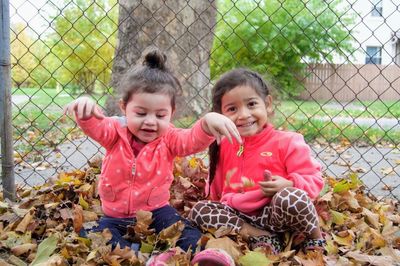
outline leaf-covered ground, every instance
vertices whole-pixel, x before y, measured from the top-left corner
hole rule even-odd
[[[87,171],[76,171],[62,174],[45,184],[31,189],[17,189],[18,199],[16,203],[0,200],[0,265],[144,265],[151,255],[174,247],[184,225],[178,223],[156,235],[149,227],[151,220],[151,212],[139,212],[136,225],[129,229],[128,239],[141,244],[140,251],[136,253],[128,248],[122,249],[118,247],[114,250],[106,243],[111,237],[110,232],[89,233],[86,238],[80,237],[78,233],[81,229],[93,227],[101,214],[100,202],[96,190],[96,183],[100,160],[91,163]],[[286,250],[278,255],[267,255],[260,250],[250,251],[246,243],[236,235],[230,235],[228,231],[223,229],[212,232],[206,232],[200,242],[208,247],[223,248],[234,257],[238,265],[264,266],[271,265],[400,265],[400,219],[398,202],[390,199],[378,200],[365,194],[363,186],[354,173],[340,180],[326,177],[326,186],[316,204],[322,227],[327,239],[326,254],[315,252],[304,253],[294,248],[296,240],[290,234],[286,234]],[[193,205],[199,200],[204,199],[204,189],[207,170],[200,158],[180,159],[175,162],[175,180],[171,189],[171,204],[185,216]],[[190,265],[190,254],[176,248],[176,254],[168,265]]]

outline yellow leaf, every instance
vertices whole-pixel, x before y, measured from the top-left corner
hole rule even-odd
[[[353,244],[354,238],[353,234],[349,233],[348,232],[347,236],[341,237],[336,235],[332,233],[333,240],[338,244],[342,246],[346,246],[351,247]]]
[[[79,205],[83,207],[82,208],[85,210],[88,210],[89,209],[89,205],[88,202],[85,201],[82,195],[83,194],[80,194],[79,199]]]
[[[199,163],[198,162],[198,158],[194,157],[190,159],[189,162],[189,166],[194,169],[198,167]]]
[[[244,266],[267,266],[271,264],[271,261],[266,257],[264,253],[255,251],[249,251],[243,256],[239,259],[239,263]]]
[[[346,219],[347,219],[347,216],[345,214],[332,210],[330,210],[330,212],[332,216],[332,221],[333,223],[338,225],[342,225],[344,224]]]
[[[327,243],[325,248],[329,256],[330,255],[334,255],[338,253],[338,248],[336,244],[335,244],[333,240],[327,240]]]

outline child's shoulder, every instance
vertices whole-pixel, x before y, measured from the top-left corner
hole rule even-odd
[[[279,141],[288,144],[293,142],[296,143],[301,142],[305,142],[304,137],[303,135],[297,132],[280,130],[275,130],[275,139],[279,139]]]
[[[108,117],[108,118],[110,122],[120,126],[122,127],[126,127],[127,125],[126,117],[124,116],[111,116],[113,117]]]

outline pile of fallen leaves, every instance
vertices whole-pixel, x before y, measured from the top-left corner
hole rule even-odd
[[[128,229],[127,239],[141,245],[138,253],[128,248],[122,249],[118,247],[114,249],[106,243],[112,238],[108,229],[100,233],[89,232],[86,237],[81,237],[78,232],[92,228],[102,213],[96,187],[97,177],[100,167],[100,161],[94,161],[86,171],[77,170],[69,173],[62,173],[56,178],[43,185],[31,188],[17,188],[18,202],[12,203],[4,200],[0,201],[0,265],[144,265],[150,256],[174,247],[184,226],[178,222],[157,235],[149,227],[152,221],[151,212],[138,212],[136,224]],[[323,231],[327,241],[326,254],[315,252],[304,253],[293,248],[295,240],[290,234],[286,234],[286,250],[278,255],[267,255],[260,250],[250,251],[246,243],[238,236],[223,229],[205,233],[200,242],[207,247],[223,248],[234,257],[238,265],[262,266],[269,265],[400,265],[400,219],[398,203],[391,199],[379,200],[364,193],[364,187],[355,173],[340,180],[326,177],[326,185],[316,203]],[[178,158],[175,163],[175,178],[171,191],[172,197],[170,203],[185,216],[196,202],[205,198],[204,192],[207,169],[201,158]],[[189,265],[191,254],[178,249],[169,265]]]

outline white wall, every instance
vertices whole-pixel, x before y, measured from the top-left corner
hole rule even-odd
[[[373,7],[372,0],[355,0],[350,10],[356,13],[356,21],[353,32],[353,35],[357,41],[355,47],[358,49],[353,53],[354,58],[349,58],[349,61],[355,64],[364,64],[366,55],[366,46],[382,46],[382,64],[384,65],[393,63],[396,45],[391,42],[392,32],[400,32],[400,0],[382,0],[382,17],[376,17],[371,15],[371,11]]]

